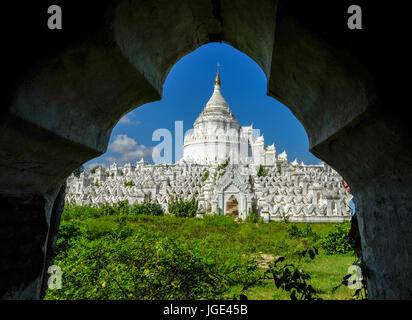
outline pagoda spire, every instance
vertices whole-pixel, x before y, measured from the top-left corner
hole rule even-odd
[[[221,83],[219,72],[219,69],[220,65],[221,64],[217,63],[217,71],[215,79],[215,86],[219,85],[220,87]]]

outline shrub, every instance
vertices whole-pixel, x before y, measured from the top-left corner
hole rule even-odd
[[[292,223],[288,225],[287,230],[289,236],[293,238],[297,238],[301,237],[301,231],[295,223]]]
[[[319,235],[315,232],[314,232],[309,224],[307,224],[303,227],[298,226],[296,223],[292,223],[288,225],[287,229],[288,235],[292,238],[305,238],[310,237],[314,239],[315,241],[319,239]]]
[[[115,237],[120,240],[124,240],[129,237],[132,236],[133,232],[133,230],[131,227],[127,226],[122,226],[122,227],[115,231]]]
[[[217,171],[221,170],[225,168],[226,168],[230,161],[230,157],[228,157],[224,162],[217,166]]]
[[[93,240],[98,239],[105,236],[111,235],[115,235],[116,233],[117,226],[114,222],[110,221],[106,221],[102,219],[86,219],[82,224],[81,230],[82,232],[82,236],[87,239],[89,240]]]
[[[182,200],[182,199],[178,197],[179,198],[171,198],[168,205],[168,210],[170,214],[172,214],[177,217],[194,217],[196,214],[198,206],[198,202],[194,197],[189,201]]]
[[[135,186],[134,182],[132,181],[127,181],[129,182],[124,182],[124,186],[129,187]]]
[[[259,217],[249,209],[248,214],[245,220],[245,222],[255,223],[259,222]]]
[[[158,204],[151,203],[147,202],[144,202],[140,204],[136,203],[130,208],[129,215],[145,215],[160,216],[164,214],[162,207]]]
[[[267,173],[266,171],[262,165],[260,165],[258,169],[257,175],[260,177],[264,177],[268,174]]]
[[[96,166],[92,168],[90,172],[92,174],[94,174],[96,171],[98,167],[99,169],[99,166]]]
[[[93,207],[89,205],[85,206],[79,206],[72,203],[68,203],[70,204],[66,204],[63,210],[62,216],[62,220],[81,219],[93,217],[97,217],[101,215],[98,209]]]
[[[74,222],[70,222],[62,221],[59,228],[58,235],[56,243],[56,252],[63,254],[73,245],[73,241],[82,234],[79,226],[75,223]]]
[[[277,288],[281,288],[290,293],[290,298],[293,300],[321,300],[316,296],[317,292],[309,282],[311,278],[310,274],[300,270],[298,266],[292,263],[285,263],[285,257],[279,257],[269,264],[269,268],[266,272],[266,275],[270,275],[273,279]],[[300,253],[304,258],[307,255],[313,260],[318,253],[317,248],[315,248],[305,250]]]
[[[342,223],[337,225],[330,231],[324,236],[320,240],[320,244],[327,254],[343,254],[348,253],[352,251],[352,249],[349,242],[348,235],[350,227],[350,223]]]
[[[99,204],[99,208],[98,209],[100,213],[100,215],[109,216],[116,214],[115,206],[114,208],[112,205],[106,204]]]
[[[203,221],[204,224],[207,225],[219,227],[223,227],[229,229],[233,229],[238,228],[238,225],[232,218],[216,214],[212,216],[208,215],[204,216]]]
[[[308,238],[290,239],[286,230],[290,224],[272,222],[259,226],[252,223],[239,223],[225,216],[213,216],[205,215],[203,219],[185,219],[144,213],[152,208],[155,213],[160,207],[150,203],[130,205],[125,201],[114,206],[102,205],[96,208],[75,206],[69,203],[64,212],[69,212],[75,217],[68,221],[67,215],[62,221],[57,242],[57,256],[54,263],[62,268],[62,290],[49,290],[46,295],[46,299],[225,299],[241,294],[251,294],[256,290],[261,290],[266,284],[260,282],[266,267],[261,264],[261,253],[270,254],[275,259],[283,255],[290,266],[278,263],[266,275],[277,282],[283,290],[276,290],[276,297],[288,297],[302,299],[316,297],[309,287],[310,279],[305,276],[303,271],[316,252],[313,248],[313,242]],[[295,224],[301,233],[310,227],[322,230],[332,230],[336,225],[330,224],[317,225]],[[324,291],[317,283],[317,273],[312,268],[309,274],[314,275],[316,287]],[[349,258],[341,256],[336,258],[343,259]],[[328,269],[330,263],[326,258]],[[244,291],[251,287],[252,291]]]
[[[125,201],[120,201],[114,204],[113,205],[114,210],[116,214],[125,215],[127,215],[128,214],[130,210],[130,206],[128,200],[123,200]]]
[[[56,263],[63,268],[63,290],[49,290],[45,299],[155,299],[159,300],[174,299],[204,299],[219,298],[226,291],[231,280],[228,276],[234,270],[216,263],[212,257],[203,255],[196,247],[188,246],[167,238],[160,238],[151,234],[143,234],[116,240],[111,237],[103,237],[90,242],[86,241],[82,238],[78,240],[76,250],[69,250],[67,257],[63,260],[56,259]],[[245,281],[249,281],[247,275],[239,270]]]
[[[209,171],[206,171],[203,177],[202,178],[202,182],[204,182],[208,179],[209,175]]]
[[[62,216],[63,220],[95,218],[103,216],[109,216],[118,215],[122,216],[129,215],[157,215],[155,216],[163,215],[163,210],[160,205],[146,202],[139,204],[129,205],[128,199],[123,201],[120,201],[112,205],[105,203],[100,203],[98,207],[86,206],[80,206],[70,203],[65,206]]]

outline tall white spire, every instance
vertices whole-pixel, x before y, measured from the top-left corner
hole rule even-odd
[[[221,88],[221,82],[219,70],[220,65],[218,63],[217,66],[217,71],[214,83],[214,91],[211,97],[207,103],[206,106],[205,111],[208,107],[215,108],[217,107],[224,108],[227,113],[229,109],[229,108],[228,104],[224,98],[220,90]]]
[[[220,87],[221,83],[219,72],[219,68],[220,66],[218,62],[217,65],[217,71],[215,79],[215,87],[218,86]]]
[[[219,69],[220,65],[218,63],[214,84],[214,90],[212,95],[197,119],[195,120],[194,127],[195,128],[201,123],[215,123],[217,126],[216,122],[222,123],[222,121],[228,123],[227,128],[238,128],[240,127],[235,117],[231,111],[228,104],[223,96],[221,92],[221,81]]]

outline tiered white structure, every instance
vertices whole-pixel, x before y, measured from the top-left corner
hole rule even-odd
[[[160,204],[167,213],[169,199],[179,197],[186,200],[197,198],[199,214],[230,214],[244,219],[250,214],[256,214],[266,221],[279,221],[285,219],[297,222],[339,222],[351,219],[349,204],[352,197],[342,185],[342,179],[336,171],[326,164],[312,165],[298,164],[296,160],[290,163],[285,152],[277,155],[274,145],[265,147],[263,136],[254,137],[252,126],[241,128],[220,91],[221,81],[218,73],[215,80],[215,88],[212,96],[195,122],[193,132],[185,136],[183,158],[176,164],[151,165],[141,160],[134,165],[130,163],[120,167],[115,162],[107,170],[99,166],[93,173],[82,172],[79,177],[72,175],[67,180],[66,200],[80,205],[106,203],[112,204],[126,199],[132,204],[146,201]],[[258,174],[261,165],[264,170]]]
[[[183,160],[189,163],[215,165],[230,159],[231,163],[241,164],[270,165],[274,165],[276,160],[276,151],[273,144],[265,148],[263,135],[255,137],[254,133],[260,130],[254,130],[252,125],[241,127],[230,109],[228,104],[221,93],[221,82],[218,70],[215,80],[214,92],[201,113],[195,121],[193,127],[193,131],[185,136],[183,151]]]

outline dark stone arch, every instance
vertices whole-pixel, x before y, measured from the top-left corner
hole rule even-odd
[[[2,227],[3,248],[0,253],[5,269],[0,277],[13,280],[0,287],[0,296],[9,297],[39,298],[45,274],[45,262],[50,261],[53,233],[53,216],[60,214],[53,204],[67,175],[86,161],[105,152],[112,128],[122,115],[138,106],[161,98],[162,85],[171,67],[186,54],[211,41],[225,42],[240,50],[257,62],[268,78],[268,93],[289,107],[308,132],[311,151],[339,171],[349,183],[357,199],[364,258],[369,269],[368,286],[371,298],[412,298],[411,267],[412,199],[412,154],[411,131],[404,102],[409,100],[410,80],[399,81],[403,73],[411,74],[407,62],[411,53],[402,46],[410,28],[405,8],[399,3],[391,3],[392,15],[388,15],[386,6],[359,1],[363,11],[368,13],[368,27],[358,33],[346,29],[346,11],[351,2],[344,0],[335,5],[325,0],[305,2],[294,0],[228,1],[190,0],[112,1],[106,0],[66,5],[67,19],[62,32],[58,35],[33,22],[44,9],[26,7],[27,19],[11,31],[7,24],[14,24],[6,15],[2,21],[3,30],[9,30],[3,39],[10,46],[4,63],[4,75],[9,81],[2,99],[1,119],[0,192],[4,210],[0,217],[8,227]],[[27,253],[30,258],[27,268],[36,272],[25,277],[16,275],[16,254],[24,245],[12,251],[6,249],[12,230],[25,221],[30,221],[32,236],[39,240]],[[14,11],[12,3],[2,13]],[[29,45],[31,49],[31,55],[24,54]],[[23,239],[23,233],[17,233],[15,237]],[[380,19],[386,17],[386,24],[382,25]],[[21,215],[21,207],[28,213]]]

